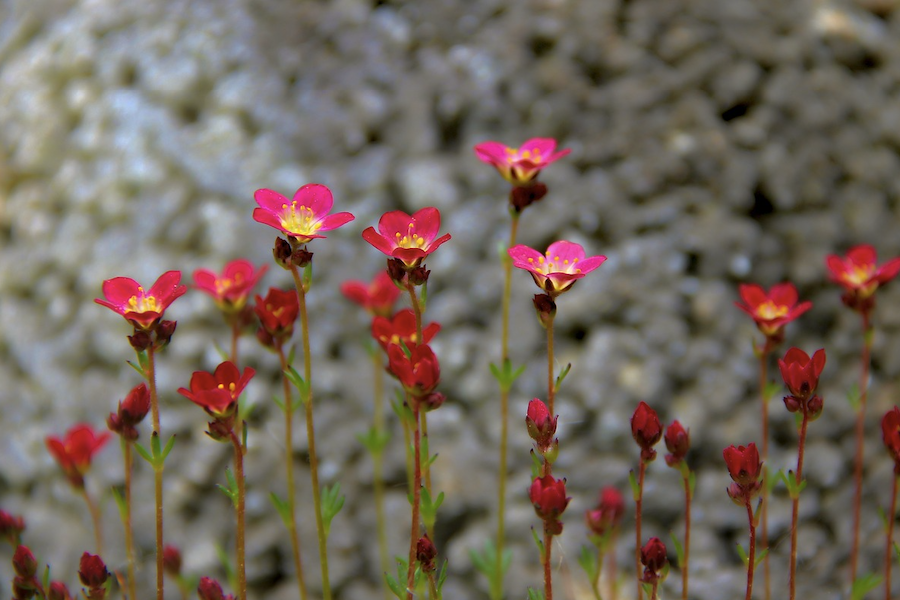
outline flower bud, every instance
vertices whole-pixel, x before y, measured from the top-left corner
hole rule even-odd
[[[667,553],[665,545],[657,537],[652,537],[648,541],[641,549],[641,562],[645,568],[642,581],[646,583],[655,583],[659,580],[660,574],[667,564]]]
[[[533,203],[539,201],[546,195],[548,190],[546,185],[540,182],[536,181],[528,186],[516,186],[511,189],[509,200],[510,204],[517,213],[521,213],[526,208]]]
[[[617,526],[623,517],[625,508],[624,500],[621,494],[615,487],[607,486],[601,491],[598,504],[594,509],[587,511],[585,516],[588,527],[593,533],[599,536],[603,536],[611,529]]]
[[[405,264],[402,260],[395,258],[389,258],[387,261],[387,272],[392,281],[393,281],[397,284],[405,284],[405,278],[407,273]]]
[[[163,320],[158,325],[156,329],[156,342],[155,347],[158,349],[168,345],[170,343],[177,326],[177,322],[172,320]]]
[[[30,600],[36,596],[36,590],[35,580],[33,577],[23,578],[25,577],[16,576],[13,580],[12,586],[13,600]]]
[[[651,447],[660,441],[662,434],[662,426],[655,410],[650,407],[645,402],[641,401],[638,406],[631,419],[632,436],[641,448],[641,459],[646,462],[652,461],[656,455],[656,451]]]
[[[48,600],[72,600],[71,594],[65,584],[59,581],[54,581],[50,584],[47,596]]]
[[[540,324],[546,329],[552,322],[556,314],[556,303],[550,295],[546,294],[538,294],[533,297],[533,302]]]
[[[130,345],[138,352],[142,352],[148,349],[152,342],[150,335],[145,331],[136,328],[132,336],[128,336]]]
[[[19,545],[16,550],[12,559],[12,563],[15,573],[22,578],[31,578],[35,576],[38,564],[36,558],[28,547],[24,545]]]
[[[289,242],[281,237],[277,237],[274,244],[273,251],[273,258],[278,265],[287,270],[290,270],[293,250]]]
[[[103,587],[106,583],[110,575],[104,562],[99,556],[84,552],[80,560],[79,570],[78,574],[81,582],[86,587],[95,589]]]
[[[545,521],[556,521],[563,512],[571,499],[566,497],[565,479],[555,479],[550,475],[534,478],[529,490],[529,497],[538,516]]]
[[[433,392],[418,399],[420,408],[421,408],[426,412],[430,412],[441,407],[446,400],[446,396],[440,392]]]
[[[816,420],[821,415],[823,408],[823,400],[819,395],[815,395],[807,402],[807,416],[810,421]]]
[[[670,453],[665,456],[666,463],[671,467],[675,466],[684,460],[689,449],[690,444],[689,431],[684,429],[680,422],[675,419],[666,430],[664,438],[665,444]]]
[[[783,398],[784,405],[789,412],[793,413],[798,412],[801,408],[802,401],[795,396],[789,395]]]
[[[307,250],[305,246],[294,250],[291,255],[291,262],[299,268],[304,268],[311,263],[313,257],[313,253]]]
[[[0,538],[4,539],[12,545],[18,546],[21,535],[25,528],[25,524],[22,517],[12,515],[4,511],[0,510]]]
[[[197,591],[200,600],[233,600],[231,595],[225,596],[220,584],[215,580],[209,577],[202,577],[200,580]]]
[[[416,553],[416,559],[421,565],[422,571],[429,574],[435,570],[435,559],[437,555],[437,549],[431,541],[427,534],[417,540]]]
[[[182,562],[182,557],[178,548],[173,545],[165,545],[163,551],[163,564],[165,572],[171,576],[176,578],[181,574]]]
[[[420,286],[426,283],[430,274],[430,270],[426,270],[424,266],[419,266],[410,270],[408,276],[408,281],[415,286]]]
[[[549,410],[545,403],[539,399],[536,398],[529,402],[526,415],[526,426],[530,437],[536,442],[539,452],[545,453],[552,443],[553,438],[556,432],[558,417],[551,417]]]
[[[730,446],[723,451],[723,455],[730,475],[733,480],[740,485],[744,486],[755,483],[759,478],[762,472],[762,464],[759,458],[759,454],[755,443],[751,443],[746,446]]]
[[[895,407],[886,413],[882,419],[881,424],[884,445],[895,463],[894,474],[900,474],[900,408]]]

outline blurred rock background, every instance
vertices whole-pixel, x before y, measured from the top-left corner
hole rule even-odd
[[[515,146],[531,136],[557,137],[573,154],[543,172],[551,194],[523,216],[519,241],[539,248],[564,237],[610,259],[559,301],[558,363],[574,365],[559,398],[561,454],[556,473],[567,477],[572,499],[561,541],[558,595],[585,599],[590,593],[575,557],[585,537],[581,516],[604,484],[626,489],[637,454],[627,423],[639,399],[690,428],[698,478],[692,546],[692,597],[710,600],[743,595],[744,575],[734,544],[747,542],[745,514],[725,496],[724,446],[758,441],[758,394],[751,340],[760,338],[747,317],[733,306],[739,282],[794,282],[815,307],[787,330],[787,345],[827,349],[824,416],[809,428],[808,486],[801,501],[799,593],[847,598],[854,414],[843,398],[858,376],[859,322],[826,279],[824,257],[860,243],[874,244],[883,260],[900,254],[900,6],[897,0],[497,0],[388,1],[334,0],[3,0],[0,11],[0,506],[27,518],[26,542],[75,590],[77,557],[92,545],[87,513],[45,451],[43,439],[81,420],[99,425],[139,378],[123,361],[132,357],[123,320],[93,303],[104,279],[124,274],[147,284],[167,269],[220,268],[233,257],[268,263],[274,231],[250,220],[253,190],[267,186],[288,195],[305,182],[325,183],[357,220],[314,244],[316,278],[311,298],[317,420],[324,482],[340,481],[348,499],[330,538],[333,584],[342,600],[369,598],[380,593],[370,462],[354,436],[368,427],[370,407],[367,319],[337,292],[346,278],[369,279],[385,262],[358,234],[387,210],[438,206],[453,240],[427,262],[432,272],[427,317],[444,325],[436,341],[449,402],[430,420],[436,487],[448,493],[438,524],[437,547],[450,562],[447,598],[485,598],[486,585],[467,557],[494,529],[498,396],[486,364],[498,358],[500,271],[496,248],[507,236],[506,182],[474,158],[472,145],[492,138]],[[167,313],[180,323],[173,343],[159,361],[164,433],[179,436],[166,472],[166,540],[182,547],[188,573],[223,577],[215,546],[231,549],[231,508],[213,484],[223,481],[230,452],[204,436],[204,413],[173,392],[197,369],[213,369],[228,335],[210,299],[192,290]],[[296,595],[287,536],[266,496],[283,492],[277,361],[247,337],[241,351],[258,372],[245,397],[258,405],[249,435],[248,570],[253,598],[286,599]],[[506,580],[510,598],[541,582],[529,528],[538,524],[527,498],[530,442],[521,424],[528,399],[543,395],[544,337],[531,311],[532,282],[521,272],[514,278],[512,359],[529,367],[513,392],[509,529],[516,558]],[[880,570],[884,534],[876,509],[888,504],[892,466],[880,444],[879,417],[900,398],[900,283],[879,291],[869,413],[862,572]],[[660,458],[648,471],[644,532],[666,540],[683,532],[680,478]],[[778,489],[770,514],[775,596],[786,588],[791,504]],[[408,526],[401,449],[396,442],[389,458],[391,549],[402,554]],[[771,469],[794,466],[796,441],[793,418],[773,399]],[[120,454],[113,443],[100,455],[89,483],[95,495],[122,481]],[[308,486],[300,490],[305,572],[314,590],[318,578]],[[104,515],[110,564],[125,563],[118,516],[107,492]],[[151,526],[136,533],[144,560],[140,585],[149,598],[154,540]],[[630,573],[633,511],[630,505],[618,554],[623,574]],[[151,497],[151,474],[140,465],[137,497]],[[290,286],[288,274],[272,269],[261,285]],[[152,522],[151,503],[138,504],[136,523]],[[680,573],[673,569],[665,596],[680,588]],[[0,579],[10,581],[9,558],[1,558]],[[305,440],[299,435],[293,452],[305,458]]]

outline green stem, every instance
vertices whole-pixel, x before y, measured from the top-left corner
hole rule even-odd
[[[131,447],[131,443],[126,440],[122,437],[121,442],[124,460],[125,487],[124,491],[125,509],[122,514],[125,537],[129,593],[129,600],[136,600],[135,560],[133,530],[131,517],[132,505],[132,476],[133,460]]]
[[[384,505],[384,498],[385,484],[383,476],[383,450],[379,449],[377,454],[373,453],[373,468],[374,490],[376,505],[377,531],[382,574],[388,572],[390,559],[387,541],[386,524]],[[385,430],[384,403],[384,369],[381,351],[377,348],[372,352],[374,371],[374,404],[373,427],[379,439]],[[386,600],[390,600],[393,596],[383,576],[382,585]]]
[[[163,600],[164,596],[163,525],[163,498],[162,494],[163,486],[163,466],[161,462],[154,470],[154,486],[156,529],[156,576],[157,600]],[[152,343],[147,350],[147,361],[146,376],[148,380],[151,404],[151,412],[153,424],[153,434],[161,440],[159,409],[159,403],[155,373],[155,351]]]
[[[797,550],[797,534],[799,515],[799,496],[800,492],[799,487],[802,481],[802,472],[805,444],[809,418],[806,401],[801,402],[802,414],[802,422],[799,440],[798,459],[795,480],[798,488],[792,500],[791,552],[790,559],[789,582],[789,596],[790,600],[794,600],[795,596],[796,572]]]
[[[243,463],[243,447],[240,439],[233,429],[230,435],[234,450],[235,477],[238,485],[236,507],[236,555],[239,595],[237,600],[247,600],[247,592],[245,550],[245,487]]]
[[[297,267],[292,264],[291,271],[297,289],[302,333],[302,344],[304,356],[304,379],[308,391],[305,403],[306,413],[306,425],[310,465],[311,480],[317,531],[322,576],[323,600],[331,600],[331,592],[328,571],[327,549],[322,512],[319,481],[318,476],[318,463],[315,445],[315,438],[313,416],[313,400],[311,376],[312,375],[308,316],[306,302],[306,292]]]
[[[598,542],[596,545],[597,554],[596,555],[596,560],[595,575],[591,583],[593,593],[595,600],[602,600],[602,595],[600,591],[600,583],[604,554],[603,542]]]
[[[295,570],[297,575],[300,599],[307,600],[307,592],[303,570],[299,540],[296,522],[296,496],[294,480],[293,433],[293,403],[290,382],[286,374],[289,365],[284,352],[283,345],[279,342],[276,347],[281,367],[284,398],[285,426],[285,464],[289,511],[290,511],[288,526],[292,549]]]
[[[505,542],[505,509],[508,463],[508,436],[509,388],[508,384],[500,384],[500,421],[501,425],[500,438],[498,483],[498,515],[495,563],[497,571],[490,583],[490,600],[501,600],[503,596],[503,571],[502,567]],[[504,255],[502,259],[504,274],[504,282],[502,302],[501,356],[500,365],[503,370],[509,359],[509,331],[512,273],[512,261],[508,255]],[[519,220],[519,212],[512,212],[508,249],[515,244]]]
[[[409,558],[407,578],[407,600],[413,600],[414,592],[417,542],[419,538],[420,526],[420,516],[422,473],[419,422],[419,407],[417,402],[407,393],[407,402],[411,404],[413,415],[413,443],[414,465],[413,501],[411,515],[411,525]]]
[[[867,397],[871,347],[873,336],[871,330],[868,311],[862,311],[863,345],[861,355],[860,395],[855,429],[856,437],[856,450],[854,466],[855,493],[854,498],[854,519],[851,552],[851,585],[856,579],[858,563],[859,537],[861,511],[862,477],[864,454],[864,425]]]

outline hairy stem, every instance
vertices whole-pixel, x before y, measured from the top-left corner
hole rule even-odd
[[[553,535],[549,530],[548,524],[545,522],[544,529],[544,540],[543,538],[544,551],[542,556],[544,576],[545,592],[545,600],[552,600],[552,580],[551,557],[551,552],[553,539]]]
[[[688,596],[689,567],[690,545],[691,515],[691,500],[690,479],[687,473],[683,480],[685,491],[685,530],[684,553],[684,563],[682,566],[682,600],[687,600]]]
[[[413,494],[413,501],[411,515],[411,525],[409,559],[407,578],[407,600],[413,600],[414,592],[417,542],[419,538],[420,526],[420,514],[422,473],[419,422],[419,409],[418,402],[413,400],[407,393],[407,402],[411,404],[413,415],[412,423],[413,434],[414,471]]]
[[[896,473],[892,476],[892,490],[890,508],[887,520],[887,536],[885,558],[885,600],[891,600],[891,568],[893,552],[893,539],[894,517],[896,512],[896,508],[898,489],[898,477]]]
[[[133,528],[131,516],[132,508],[132,475],[133,461],[131,443],[121,437],[124,464],[125,486],[124,492],[125,508],[122,515],[125,538],[129,593],[129,600],[136,600],[135,561]]]
[[[749,524],[750,541],[748,561],[747,583],[746,588],[746,600],[751,600],[755,565],[756,539],[756,529],[751,501],[748,496],[745,500],[745,504],[748,516]]]
[[[794,600],[795,596],[796,572],[797,548],[797,536],[799,509],[799,488],[792,500],[791,548],[789,578],[789,594],[790,600]],[[799,441],[798,458],[796,474],[796,481],[798,488],[802,481],[802,472],[805,443],[808,425],[808,412],[806,402],[802,403],[802,421]]]
[[[244,450],[240,439],[233,429],[230,436],[234,449],[235,478],[238,486],[235,505],[236,517],[236,556],[239,593],[238,600],[247,600],[247,592],[245,550],[245,487],[243,463]]]
[[[387,541],[386,524],[384,505],[384,498],[385,484],[383,476],[383,450],[379,449],[377,454],[373,453],[373,466],[374,492],[376,504],[377,533],[378,538],[381,572],[385,573],[389,571],[390,558]],[[384,369],[381,351],[377,348],[372,352],[374,371],[373,390],[374,394],[374,404],[373,427],[379,438],[385,430],[384,403]],[[392,595],[385,578],[382,578],[382,585],[386,600],[390,600]]]
[[[851,553],[851,584],[856,580],[858,564],[859,536],[861,513],[862,478],[864,454],[864,430],[868,385],[871,347],[873,338],[870,325],[868,311],[862,311],[863,344],[861,354],[860,396],[855,429],[856,437],[856,449],[854,465],[854,475],[855,489],[853,509],[854,514]]]
[[[643,600],[643,589],[641,579],[641,551],[642,501],[642,497],[646,464],[642,457],[640,460],[638,482],[638,496],[636,500],[636,511],[635,516],[636,520],[635,535],[636,542],[635,557],[635,561],[637,589],[637,596],[638,600]]]
[[[156,576],[157,600],[163,600],[164,596],[163,531],[163,465],[159,464],[154,470],[154,485],[156,532]],[[147,364],[146,373],[150,395],[153,426],[153,434],[161,440],[159,408],[159,404],[155,373],[155,351],[152,344],[147,350]]]
[[[762,453],[761,459],[763,464],[767,464],[769,434],[768,429],[768,405],[769,399],[767,394],[768,378],[767,371],[768,357],[772,349],[771,340],[767,337],[763,348],[759,355],[759,386],[761,402],[762,442]],[[768,483],[764,474],[764,482],[762,488],[761,529],[761,542],[764,548],[768,546]],[[770,600],[771,596],[770,573],[770,563],[768,553],[763,560],[765,600]]]
[[[90,513],[95,537],[96,551],[98,555],[103,556],[103,540],[101,520],[98,508],[89,495],[86,488],[82,487],[80,491]]]

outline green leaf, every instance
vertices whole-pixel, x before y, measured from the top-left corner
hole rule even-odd
[[[149,366],[149,360],[148,355],[146,350],[141,351],[136,353],[141,370],[146,375],[144,376],[149,378],[147,375],[147,370]]]
[[[898,561],[900,561],[900,544],[897,543],[899,542],[894,541],[893,543],[892,541],[893,548],[897,557]]]
[[[325,486],[322,488],[321,495],[322,515],[324,531],[327,539],[330,532],[331,521],[341,510],[345,501],[345,496],[340,495],[340,483],[335,483],[332,487]]]
[[[541,457],[532,449],[530,452],[530,454],[532,461],[531,469],[532,479],[536,478],[540,476],[543,469],[543,461]]]
[[[770,494],[776,485],[781,482],[787,487],[788,485],[787,478],[782,469],[780,469],[771,476],[767,474],[765,478],[765,483],[767,488],[766,492]]]
[[[283,413],[285,410],[285,405],[283,401],[279,396],[273,394],[272,398],[274,402],[279,408]]]
[[[153,467],[154,461],[149,451],[139,443],[135,442],[134,447],[138,454],[142,458]]]
[[[231,499],[233,505],[236,506],[238,499],[238,487],[235,478],[230,469],[226,468],[225,473],[226,474],[227,486],[225,485],[217,484],[217,487],[227,496]]]
[[[303,291],[304,293],[308,292],[311,286],[312,274],[312,262],[309,262],[304,268],[302,278]]]
[[[403,600],[406,598],[406,594],[404,588],[399,584],[397,579],[388,573],[385,573],[384,575],[387,584],[391,591],[398,599]]]
[[[169,454],[173,447],[175,442],[175,435],[172,435],[166,445],[162,452],[161,459],[160,463],[165,460]]]
[[[151,435],[151,454],[154,459],[154,465],[157,462],[161,452],[161,444],[158,432],[154,431]]]
[[[425,313],[427,305],[428,299],[428,284],[427,279],[421,287],[421,292],[419,298],[419,305],[421,313]]]
[[[670,532],[670,537],[676,550],[676,554],[679,568],[684,569],[684,550],[682,545],[678,538],[675,536],[674,532]]]
[[[233,589],[237,589],[237,584],[235,571],[228,557],[226,550],[221,545],[217,544],[215,548],[217,556],[222,567],[226,574],[226,577],[230,587]]]
[[[756,555],[755,560],[755,566],[758,566],[762,560],[766,557],[770,549],[766,548],[764,549],[763,549]]]
[[[290,528],[291,517],[290,510],[290,506],[288,500],[281,500],[277,494],[272,491],[269,496],[271,501],[282,520],[286,528]]]
[[[128,513],[128,508],[126,504],[125,499],[123,495],[116,486],[111,486],[111,490],[114,500],[116,504],[121,518],[124,523],[127,519]]]
[[[693,498],[695,489],[696,481],[696,475],[693,471],[689,471],[689,495],[692,500]]]
[[[436,587],[438,592],[439,598],[442,591],[442,588],[448,574],[448,560],[444,560],[437,580]]]
[[[861,403],[861,397],[860,390],[858,384],[853,384],[848,391],[846,396],[847,400],[851,407],[854,411],[858,411],[860,407]]]
[[[804,480],[800,482],[797,481],[796,476],[792,470],[790,470],[785,478],[784,476],[789,495],[795,501],[799,496],[800,492],[806,487],[806,481]]]
[[[286,364],[291,365],[294,363],[295,356],[296,352],[296,345],[291,345],[287,358]]]
[[[883,525],[883,528],[887,531],[890,527],[887,516],[885,512],[882,507],[878,506],[877,511]]]
[[[873,573],[869,573],[858,577],[853,583],[851,589],[851,600],[862,600],[867,593],[879,586],[882,580],[880,576]]]
[[[634,470],[629,470],[629,481],[633,494],[633,499],[636,501],[641,497],[641,491],[637,479],[634,474]]]
[[[527,590],[527,596],[528,600],[545,600],[545,596],[543,590],[536,590],[530,587]]]
[[[542,562],[544,559],[545,551],[543,542],[539,538],[538,532],[532,526],[531,531],[535,543],[539,551]]]
[[[420,508],[423,521],[427,529],[431,529],[436,521],[437,511],[443,502],[444,498],[444,493],[440,492],[436,498],[432,500],[431,495],[427,488],[423,487],[421,497],[421,504]]]
[[[49,589],[50,573],[50,566],[46,565],[42,575],[42,579],[41,579],[44,591]]]
[[[364,434],[357,434],[356,438],[373,456],[377,456],[381,454],[389,441],[391,436],[388,431],[379,431],[373,426]]]
[[[524,372],[525,364],[514,370],[510,360],[506,359],[503,363],[502,367],[498,367],[492,363],[489,365],[491,372],[497,381],[500,387],[502,392],[509,392],[514,382]]]
[[[783,385],[777,382],[769,381],[765,386],[763,392],[765,401],[768,402],[774,397],[779,394],[783,387]]]
[[[140,367],[136,365],[130,361],[126,361],[126,363],[134,369],[142,378],[147,379],[148,379],[146,372]]]
[[[555,380],[554,391],[558,392],[560,388],[562,383],[570,371],[572,365],[569,362],[562,370]]]
[[[746,552],[741,544],[737,542],[736,546],[737,546],[738,553],[742,561],[745,566],[749,565],[749,558]]]
[[[300,394],[299,402],[304,405],[309,396],[309,385],[292,365],[282,372],[288,379],[298,390]]]
[[[590,549],[586,546],[581,546],[580,552],[578,558],[578,562],[584,571],[589,581],[593,582],[596,578],[597,561],[595,552]]]

